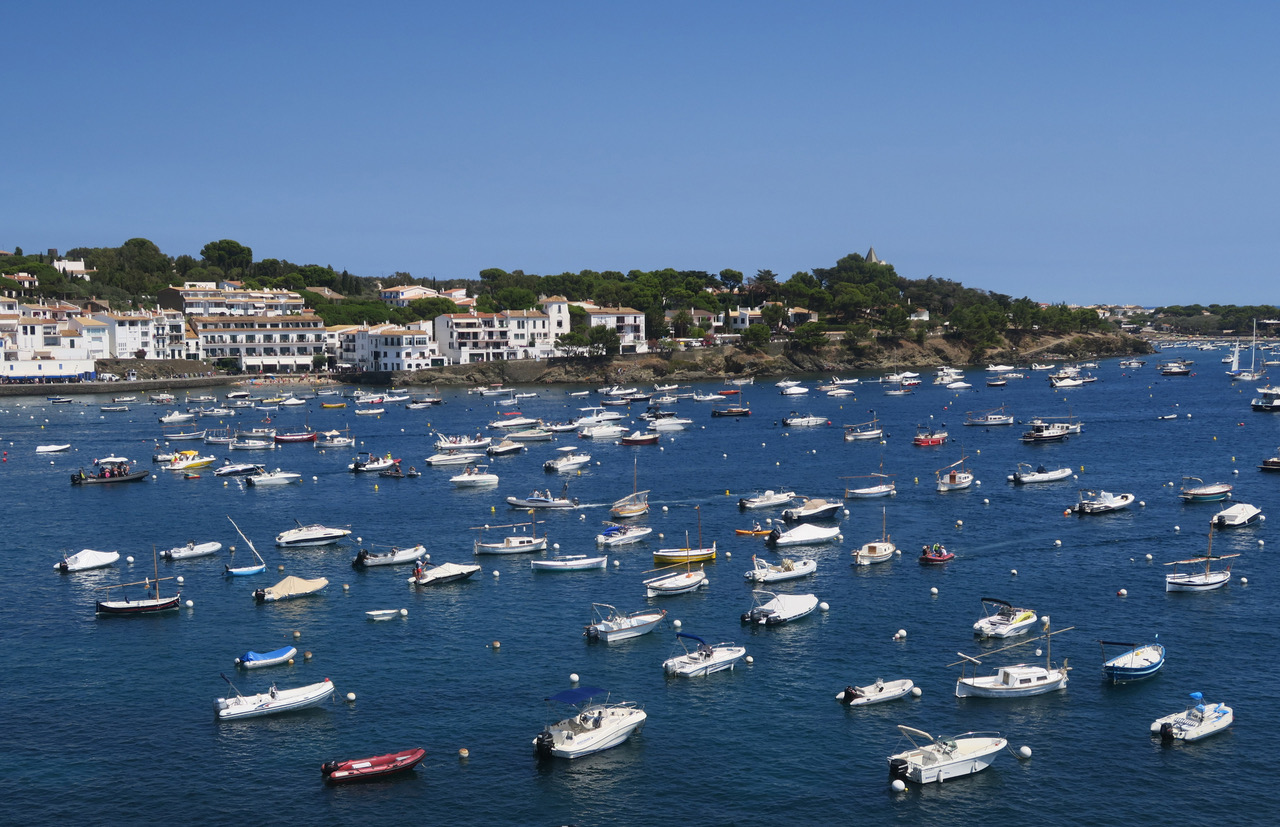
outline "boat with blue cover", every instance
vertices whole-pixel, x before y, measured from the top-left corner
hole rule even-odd
[[[286,663],[298,653],[296,647],[286,646],[269,652],[261,653],[250,650],[243,655],[235,659],[235,664],[245,669],[252,669],[266,667]]]

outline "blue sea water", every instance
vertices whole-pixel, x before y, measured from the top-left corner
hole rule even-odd
[[[633,468],[655,508],[643,521],[667,538],[611,550],[608,571],[554,574],[530,572],[527,555],[478,558],[485,570],[466,583],[413,591],[406,567],[353,571],[356,543],[320,549],[275,549],[272,538],[298,521],[350,526],[365,546],[426,544],[434,562],[472,562],[473,526],[527,520],[503,498],[562,484],[541,466],[568,437],[489,464],[503,479],[497,490],[455,491],[449,470],[423,467],[435,433],[474,433],[507,409],[455,390],[441,407],[413,412],[394,404],[378,419],[318,406],[278,413],[276,426],[350,427],[364,450],[395,455],[425,471],[420,479],[392,480],[347,472],[353,450],[322,451],[306,444],[231,456],[305,474],[302,485],[257,490],[204,473],[197,480],[158,470],[154,480],[115,486],[70,487],[69,473],[111,453],[149,462],[164,408],[136,404],[130,413],[99,413],[100,397],[52,406],[42,396],[0,400],[0,482],[8,528],[3,615],[10,674],[0,693],[0,751],[8,758],[8,811],[19,823],[255,823],[267,813],[313,824],[374,823],[648,825],[672,818],[707,825],[873,823],[1152,822],[1262,824],[1271,810],[1267,787],[1243,779],[1266,758],[1280,715],[1273,697],[1277,591],[1268,575],[1268,524],[1216,534],[1214,552],[1239,553],[1230,586],[1207,594],[1165,594],[1162,563],[1203,553],[1214,504],[1183,505],[1175,494],[1184,474],[1236,484],[1235,499],[1280,515],[1280,480],[1254,468],[1280,444],[1280,418],[1249,412],[1250,387],[1230,384],[1215,359],[1201,359],[1196,376],[1168,378],[1103,362],[1096,385],[1054,392],[1039,374],[990,390],[973,371],[971,392],[928,386],[898,399],[869,384],[847,399],[781,397],[770,382],[743,388],[751,418],[711,419],[711,405],[684,399],[675,408],[696,423],[650,448],[591,442],[592,466],[567,478],[581,509],[537,514],[560,553],[588,553],[610,502],[632,491]],[[900,491],[890,500],[849,501],[840,544],[787,552],[817,558],[818,574],[778,590],[816,593],[831,609],[782,628],[743,628],[752,555],[781,556],[732,531],[775,512],[742,514],[736,501],[766,487],[839,497],[849,477],[878,471],[882,463]],[[1053,657],[1074,667],[1066,691],[1014,702],[954,698],[958,656],[996,649],[971,635],[984,596],[999,597],[1053,617]],[[648,710],[646,729],[619,748],[572,762],[536,760],[530,742],[550,716],[543,698],[568,687],[571,672]],[[268,560],[267,575],[224,579],[229,555],[159,564],[161,576],[180,576],[193,607],[155,617],[95,618],[96,588],[152,575],[152,549],[216,539],[247,554],[227,519],[231,515]],[[1035,752],[1029,761],[1002,754],[989,771],[934,787],[891,792],[885,757],[903,748],[898,723],[941,734],[994,729]],[[289,716],[215,724],[212,703],[228,691],[223,673],[245,694],[332,678],[343,701]],[[697,538],[719,543],[706,591],[647,600],[642,586],[654,548]],[[698,680],[664,678],[660,663],[674,652],[673,619],[694,635],[744,644],[755,663]],[[1191,690],[1236,709],[1232,730],[1199,743],[1164,747],[1147,734],[1150,721],[1183,707]],[[429,755],[413,775],[360,786],[326,789],[318,771],[323,760],[374,754],[421,745]],[[589,644],[580,634],[593,602],[668,609],[668,622],[653,634],[615,645]],[[1102,681],[1099,639],[1150,641],[1169,648],[1165,670],[1149,680],[1119,687]],[[1074,414],[1085,432],[1057,445],[1024,446],[1015,427],[963,428],[964,412],[1004,405],[1020,420]],[[838,690],[877,679],[912,678],[922,697],[850,711],[833,700]],[[1134,493],[1144,504],[1109,516],[1063,516],[1082,486]],[[330,579],[321,596],[258,606],[250,593],[286,574]],[[520,406],[524,413],[561,421],[589,402],[553,385]],[[108,569],[64,576],[51,570],[62,554],[85,548],[120,550],[123,560]],[[309,662],[237,674],[234,657],[295,642]],[[1004,480],[1020,461],[1076,468],[1078,480],[1016,488]],[[901,558],[871,567],[851,567],[850,550],[881,534],[882,511]],[[933,473],[967,454],[981,486],[939,495]],[[883,443],[844,443],[839,425],[870,420],[873,411],[889,432]],[[917,424],[947,425],[952,441],[934,449],[909,444]],[[914,549],[938,541],[958,554],[947,567],[918,566]],[[780,420],[792,410],[829,416],[830,427],[784,429]],[[367,622],[367,609],[407,608],[403,620]],[[1034,659],[1033,645],[993,659],[995,664]],[[36,456],[36,445],[64,442],[70,453]],[[263,413],[226,421],[244,427]]]

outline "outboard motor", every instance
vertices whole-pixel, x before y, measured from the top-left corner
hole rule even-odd
[[[554,744],[554,739],[550,731],[544,730],[535,738],[535,749],[538,755],[542,757],[551,757]]]
[[[331,760],[323,763],[321,767],[323,778],[328,778],[332,773],[338,769],[338,761]]]
[[[1163,741],[1170,741],[1175,740],[1175,730],[1174,725],[1170,722],[1166,722],[1161,725],[1160,732],[1160,736]]]
[[[842,704],[849,705],[857,698],[857,691],[851,686],[847,686],[844,690],[840,699]]]
[[[898,758],[894,758],[889,761],[889,766],[891,775],[905,779],[908,774],[908,763],[906,759]]]

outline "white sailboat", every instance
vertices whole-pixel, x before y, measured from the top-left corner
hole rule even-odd
[[[226,564],[225,571],[225,576],[245,576],[263,573],[266,569],[266,564],[251,541],[243,533],[235,522],[228,515],[228,519],[241,537],[251,550],[256,562],[247,566],[236,568]]]

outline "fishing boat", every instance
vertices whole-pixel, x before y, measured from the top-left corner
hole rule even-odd
[[[64,556],[62,560],[54,565],[54,569],[63,573],[72,573],[100,568],[110,565],[118,560],[121,555],[116,551],[101,551],[90,549],[84,549],[74,554]]]
[[[153,614],[178,609],[180,605],[181,593],[177,593],[170,597],[161,597],[159,583],[163,580],[175,579],[170,577],[162,578],[158,577],[158,556],[153,547],[154,578],[132,583],[100,587],[98,589],[107,589],[124,588],[141,585],[150,596],[131,601],[127,596],[119,600],[105,600],[96,602],[96,613],[102,615],[132,615]]]
[[[852,553],[854,560],[854,565],[869,565],[888,561],[897,553],[897,549],[887,533],[887,510],[882,508],[882,539],[874,540],[864,544]]]
[[[753,591],[753,608],[741,615],[741,622],[769,626],[779,625],[799,619],[811,613],[817,608],[819,601],[814,594],[777,594],[759,589]]]
[[[913,681],[909,679],[886,681],[878,678],[873,684],[862,686],[849,686],[835,695],[836,700],[847,706],[859,706],[876,704],[894,700],[907,696],[914,687]]]
[[[302,430],[280,433],[278,432],[274,437],[274,441],[278,443],[292,443],[317,442],[319,434],[305,425]]]
[[[640,731],[647,718],[646,713],[630,702],[616,703],[592,703],[591,699],[605,693],[603,689],[592,687],[580,687],[561,692],[547,698],[548,703],[568,704],[573,707],[573,714],[553,724],[547,725],[533,740],[533,745],[539,757],[546,758],[555,757],[573,759],[615,747],[624,742],[633,734]]]
[[[289,547],[319,546],[337,543],[352,533],[349,529],[325,526],[321,524],[304,525],[299,521],[295,519],[296,527],[282,532],[275,537],[276,546]]]
[[[349,447],[355,445],[355,440],[349,434],[349,430],[328,430],[330,431],[321,432],[317,441],[317,447],[328,448]]]
[[[1207,484],[1201,479],[1197,477],[1183,476],[1182,485],[1178,495],[1186,503],[1213,502],[1219,502],[1230,498],[1234,487],[1228,483],[1215,483]]]
[[[470,464],[464,469],[463,473],[450,477],[450,482],[457,488],[471,488],[495,486],[499,484],[499,475],[490,473],[487,465],[478,465]]]
[[[557,448],[557,457],[544,462],[544,471],[551,473],[563,473],[573,471],[589,465],[592,458],[590,454],[580,451],[574,446]]]
[[[698,525],[697,531],[698,541],[697,546],[692,546],[689,541],[689,535],[686,531],[686,543],[685,547],[659,549],[654,552],[654,562],[660,564],[704,562],[715,560],[717,551],[715,542],[709,547],[703,547],[701,529],[701,506],[696,506]]]
[[[757,583],[772,583],[799,578],[812,574],[816,571],[817,563],[814,559],[793,560],[786,557],[776,564],[771,564],[766,560],[753,555],[753,568],[744,573],[744,577],[748,580]]]
[[[1053,632],[1048,632],[1048,619],[1044,618],[1045,634],[1031,639],[985,653],[984,658],[1039,640],[1045,640],[1045,662],[1043,666],[1026,663],[999,667],[993,675],[978,676],[978,668],[983,665],[981,660],[961,653],[956,653],[963,659],[948,666],[962,665],[962,672],[956,683],[955,697],[978,697],[1007,699],[1028,697],[1064,689],[1068,682],[1069,667],[1065,660],[1060,668],[1051,663],[1052,636],[1071,631],[1072,627]],[[974,666],[972,675],[966,673],[970,664]]]
[[[974,633],[981,638],[1005,638],[1024,634],[1031,630],[1039,620],[1034,610],[1016,607],[1005,601],[984,596],[981,601],[986,615],[973,624]]]
[[[1102,670],[1107,679],[1114,683],[1120,683],[1134,681],[1152,676],[1163,667],[1165,659],[1165,647],[1157,643],[1139,644],[1099,640],[1104,660]],[[1108,657],[1106,646],[1122,647],[1126,650],[1119,654]]]
[[[610,546],[625,545],[641,541],[653,533],[653,529],[645,526],[615,523],[604,521],[605,528],[596,536],[596,544],[602,546]]]
[[[578,498],[567,498],[567,491],[568,485],[566,483],[560,496],[553,496],[549,488],[543,493],[535,489],[529,496],[523,498],[512,496],[506,498],[507,503],[514,508],[541,509],[568,509],[578,507]]]
[[[1021,485],[1050,482],[1061,480],[1071,476],[1073,470],[1069,467],[1065,467],[1051,470],[1046,468],[1043,464],[1034,467],[1030,464],[1019,462],[1015,472],[1007,477],[1008,481]]]
[[[1200,592],[1218,589],[1226,585],[1231,579],[1231,563],[1222,569],[1213,570],[1213,561],[1234,558],[1240,554],[1216,555],[1212,553],[1213,523],[1210,523],[1208,549],[1204,555],[1185,560],[1171,562],[1164,565],[1175,567],[1173,571],[1165,576],[1165,592]],[[1179,566],[1190,567],[1179,570]]]
[[[727,405],[714,407],[711,413],[711,417],[738,417],[751,416],[751,411],[748,404],[744,402],[737,405]]]
[[[1191,704],[1183,711],[1156,719],[1151,725],[1150,732],[1165,741],[1196,741],[1222,731],[1233,723],[1233,710],[1221,703],[1213,705],[1205,705],[1202,692],[1190,692]]]
[[[424,568],[420,566],[416,568],[414,574],[408,581],[411,584],[419,586],[438,585],[466,580],[481,570],[481,566],[472,564],[444,563],[433,567]]]
[[[843,504],[839,501],[830,501],[820,498],[801,497],[801,506],[782,510],[781,518],[788,522],[822,519],[839,519]]]
[[[269,652],[261,653],[251,650],[236,658],[234,664],[244,669],[255,669],[288,663],[297,653],[297,649],[292,646],[286,646]]]
[[[625,445],[635,446],[644,445],[655,445],[659,443],[661,435],[656,431],[648,433],[637,430],[620,438],[620,444]]]
[[[589,640],[601,640],[611,643],[641,636],[654,630],[667,614],[665,610],[642,610],[628,614],[621,612],[612,605],[599,603],[592,603],[592,621],[584,627],[583,635]]]
[[[425,757],[426,751],[421,748],[414,748],[400,752],[364,758],[326,761],[321,766],[322,777],[325,782],[332,785],[377,779],[413,770]]]
[[[611,515],[616,519],[626,519],[645,515],[649,510],[649,504],[648,500],[649,490],[638,491],[638,458],[634,458],[633,463],[633,492],[614,502],[610,508]]]
[[[1247,503],[1237,503],[1215,514],[1211,521],[1213,525],[1220,529],[1225,528],[1248,526],[1266,519],[1259,508]]]
[[[585,555],[564,555],[545,559],[536,559],[530,560],[530,566],[532,571],[579,571],[605,569],[607,565],[608,555],[593,556]]]
[[[93,485],[123,483],[140,481],[150,476],[150,471],[144,468],[135,470],[130,460],[123,457],[108,457],[95,461],[95,471],[87,474],[83,468],[71,475],[71,485]]]
[[[777,507],[783,505],[790,505],[796,497],[795,491],[775,491],[770,489],[763,492],[759,492],[755,496],[747,498],[740,498],[738,505],[740,509],[747,510]]]
[[[1101,489],[1097,490],[1082,490],[1079,494],[1079,500],[1070,510],[1079,515],[1108,513],[1126,508],[1134,502],[1136,498],[1132,493],[1114,494]]]
[[[548,545],[547,535],[539,537],[536,532],[540,521],[504,525],[471,527],[475,530],[497,529],[506,528],[519,529],[532,528],[532,534],[513,533],[496,542],[485,542],[479,537],[474,541],[473,553],[477,555],[502,555],[544,551]]]
[[[301,474],[290,472],[285,472],[279,468],[269,472],[260,465],[254,474],[245,476],[246,485],[258,487],[284,485],[299,482],[303,479]]]
[[[241,695],[232,684],[235,697],[218,698],[214,705],[216,720],[225,721],[272,715],[318,706],[331,698],[334,688],[330,680],[326,677],[322,682],[290,689],[279,689],[274,685],[266,692],[248,696]]]
[[[967,457],[962,457],[960,460],[936,471],[937,487],[938,492],[944,492],[967,489],[973,485],[975,477],[965,464]]]
[[[845,499],[863,499],[883,497],[896,495],[896,484],[892,475],[881,472],[865,475],[846,477],[842,479],[865,481],[857,484],[853,487],[846,486],[844,494]]]
[[[708,585],[709,581],[703,569],[692,570],[687,564],[685,570],[661,575],[643,581],[648,597],[667,596],[691,592]]]
[[[932,428],[921,425],[917,425],[917,432],[913,438],[912,444],[916,446],[928,447],[941,445],[945,443],[948,437],[947,431],[937,428]]]
[[[253,595],[258,602],[274,602],[294,599],[317,593],[326,587],[329,581],[325,578],[306,579],[289,575],[275,585],[256,590]]]
[[[1067,424],[1062,422],[1047,422],[1039,419],[1029,421],[1030,429],[1022,434],[1020,438],[1023,443],[1034,444],[1061,441],[1073,432]]]
[[[423,545],[419,544],[412,547],[405,548],[393,547],[387,552],[377,553],[362,548],[351,562],[352,568],[359,569],[383,566],[415,563],[428,556]]]
[[[737,662],[745,656],[746,648],[730,642],[723,642],[712,645],[699,636],[687,633],[676,632],[676,640],[683,650],[683,654],[671,657],[663,662],[663,670],[666,675],[677,677],[701,677],[721,671],[733,669]],[[692,641],[693,645],[686,644],[685,641]]]
[[[1002,406],[997,408],[978,412],[967,412],[963,426],[1002,426],[1014,424],[1014,417],[1005,412],[1005,408]]]
[[[844,441],[878,440],[882,438],[884,433],[882,428],[879,425],[877,419],[873,418],[870,422],[844,426]]]
[[[256,562],[243,567],[232,567],[229,563],[225,567],[224,576],[250,576],[265,572],[266,568],[265,562],[257,551],[252,541],[247,538],[232,519],[228,516],[229,520],[239,535],[249,547]],[[234,554],[234,547],[230,553]]]
[[[817,526],[807,523],[801,523],[795,527],[785,530],[781,527],[775,527],[766,538],[766,544],[771,546],[780,547],[799,545],[814,545],[837,541],[841,538],[841,530],[838,526],[834,527],[825,527]]]
[[[890,772],[895,778],[920,784],[939,782],[976,773],[988,768],[997,755],[1007,747],[1007,740],[997,732],[969,732],[946,738],[936,738],[925,731],[898,724],[898,730],[912,743],[912,748],[888,757]]]
[[[221,542],[211,541],[198,544],[190,540],[186,545],[172,548],[160,552],[160,556],[168,560],[176,560],[196,558],[215,554],[223,548]]]

